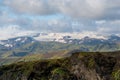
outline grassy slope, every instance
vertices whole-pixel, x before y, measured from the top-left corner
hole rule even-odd
[[[88,50],[93,52],[94,51],[100,51],[98,52],[102,51],[100,52],[105,51],[113,51],[120,50],[120,44],[115,44],[113,45],[109,44],[111,45],[107,44],[92,45],[91,44],[83,45],[71,44],[67,44],[55,42],[36,42],[34,43],[25,45],[17,49],[5,52],[5,53],[0,55],[2,58],[13,57],[21,57],[31,54],[39,54],[53,52],[66,50],[71,51],[69,50],[80,49],[84,49],[82,48],[88,49]]]
[[[57,80],[55,79],[60,80],[79,80],[76,78],[80,77],[80,79],[85,80],[95,80],[99,77],[99,80],[102,80],[102,76],[103,78],[104,76],[105,80],[119,80],[120,78],[120,60],[119,62],[120,56],[120,52],[105,52],[101,53],[99,52],[95,53],[89,52],[83,52],[79,53],[74,53],[71,57],[58,59],[41,60],[37,61],[23,62],[15,63],[13,64],[0,67],[0,80],[7,80],[4,78],[9,76],[10,80],[14,80],[18,78],[18,79],[22,80],[23,78],[29,80]],[[76,72],[77,70],[77,74]],[[98,76],[96,76],[97,74]]]

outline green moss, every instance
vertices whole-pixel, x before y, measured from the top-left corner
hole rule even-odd
[[[120,80],[120,70],[116,70],[118,71],[114,71],[112,74],[112,75],[115,80]]]
[[[95,62],[93,58],[91,58],[88,62],[88,66],[89,68],[93,68],[95,64]]]
[[[62,68],[57,68],[53,70],[52,73],[53,74],[65,75],[66,73],[66,71]]]
[[[33,63],[31,63],[27,64],[27,65],[23,67],[24,71],[24,75],[28,76],[31,72],[33,69]]]
[[[9,65],[5,65],[0,67],[0,78],[4,78],[3,75],[6,77],[6,76],[11,77],[10,80],[13,80],[17,78],[18,76],[21,80],[21,76],[25,76],[27,78],[31,77],[31,80],[38,79],[36,80],[73,80],[74,77],[74,80],[75,80],[76,74],[75,75],[73,74],[76,70],[80,71],[79,70],[76,66],[77,64],[80,68],[83,64],[85,65],[85,69],[87,69],[91,71],[95,70],[96,68],[96,64],[97,66],[97,68],[101,68],[101,66],[98,66],[96,59],[100,62],[100,63],[105,61],[105,63],[104,64],[108,66],[104,68],[106,69],[105,70],[104,72],[100,71],[103,73],[97,73],[101,75],[105,74],[104,76],[108,75],[108,72],[110,76],[112,74],[110,73],[114,70],[110,67],[110,68],[109,67],[109,63],[111,67],[111,63],[112,65],[114,61],[112,60],[114,59],[107,59],[110,58],[106,56],[113,55],[113,56],[116,55],[118,58],[119,52],[118,54],[114,54],[114,55],[113,54],[112,52],[111,54],[105,53],[100,53],[102,54],[106,54],[105,56],[103,55],[102,56],[98,54],[98,56],[96,52],[92,53],[93,52],[81,52],[79,53],[75,53],[71,55],[73,56],[69,57],[68,57],[60,59],[39,60],[37,61],[23,62],[23,61]],[[112,75],[114,79],[115,80],[120,80],[120,70],[117,70],[113,72]],[[114,71],[116,69],[115,67]],[[0,80],[4,80],[2,79],[0,79]],[[110,69],[111,70],[107,70],[109,69]],[[108,71],[107,73],[105,72]],[[98,59],[99,58],[101,59]],[[6,75],[7,74],[9,75]],[[57,79],[56,78],[57,76]]]

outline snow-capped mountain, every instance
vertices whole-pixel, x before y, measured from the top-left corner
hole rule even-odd
[[[0,48],[3,49],[15,49],[27,44],[34,43],[32,42],[37,42],[41,41],[48,42],[52,41],[53,42],[57,42],[71,44],[87,45],[93,46],[92,45],[106,44],[113,45],[117,43],[120,44],[120,37],[116,35],[107,36],[103,36],[99,35],[100,36],[95,35],[87,36],[83,35],[80,33],[33,33],[33,34],[25,36],[12,38],[5,40],[0,40]]]
[[[17,34],[13,34],[8,37],[7,35],[7,37],[3,35],[1,35],[0,40],[6,40],[12,38],[24,36],[32,37],[36,40],[41,41],[54,41],[59,42],[66,43],[66,41],[64,39],[68,37],[71,39],[82,39],[86,37],[87,36],[90,38],[101,39],[105,39],[108,37],[98,34],[99,33],[87,32],[83,32],[79,33],[75,32],[71,33],[45,33],[43,32],[39,33],[30,31],[28,32],[18,32]]]
[[[25,36],[12,38],[5,40],[0,40],[0,57],[9,57],[13,56],[12,57],[16,56],[19,57],[24,56],[29,54],[40,53],[44,53],[51,51],[68,50],[72,50],[89,51],[113,51],[120,50],[120,37],[116,35],[113,35],[104,37],[100,36],[101,37],[90,36],[80,37],[81,35],[74,34],[74,35],[67,34],[49,33],[51,34],[45,33],[36,33],[38,34],[33,34],[29,36]]]
[[[95,35],[89,34],[91,35],[87,36],[81,33],[35,33],[31,34],[30,36],[30,34],[26,36],[12,38],[5,40],[0,40],[0,45],[7,47],[10,47],[8,48],[13,47],[19,46],[21,45],[31,43],[37,41],[43,41],[48,42],[50,41],[63,43],[76,44],[92,44],[90,43],[95,44],[97,44],[109,42],[109,43],[120,42],[120,36],[115,35],[107,36],[97,35],[93,34]]]
[[[92,44],[90,43],[94,44],[107,43],[107,42],[111,43],[120,42],[120,36],[115,35],[105,36],[99,35],[95,34],[97,35],[93,34],[90,34],[87,36],[81,33],[41,33],[37,34],[37,36],[33,36],[34,39],[38,41],[52,41],[64,43],[77,44]]]
[[[23,45],[35,42],[35,41],[32,37],[28,37],[24,36],[25,37],[21,37],[11,38],[7,40],[0,40],[0,45],[5,48],[11,49],[12,48],[17,48]]]
[[[75,39],[80,40],[86,37],[87,35],[89,38],[102,39],[107,39],[107,37],[105,36],[100,35],[91,33],[92,34],[80,33],[38,33],[40,34],[35,34],[38,36],[33,36],[33,38],[39,41],[54,41],[58,42],[67,43],[66,40],[67,42],[69,38],[69,41],[73,40],[77,40]]]

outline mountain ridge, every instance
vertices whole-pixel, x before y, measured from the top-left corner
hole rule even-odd
[[[71,39],[71,37],[69,36],[64,36],[63,38],[66,43],[57,41],[39,41],[35,39],[34,38],[34,37],[27,36],[17,37],[6,40],[1,40],[0,43],[0,64],[3,64],[4,61],[5,65],[7,63],[12,63],[17,60],[19,61],[19,59],[23,60],[23,58],[29,59],[36,60],[35,57],[39,56],[41,58],[39,59],[50,58],[55,58],[62,57],[66,56],[64,52],[65,51],[69,52],[73,51],[90,52],[107,52],[120,51],[120,37],[115,35],[110,35],[108,39],[99,39],[87,37],[80,39]],[[55,53],[56,52],[59,54],[52,54],[50,53]],[[37,34],[35,37],[39,35],[41,34]],[[63,52],[63,53],[61,52],[62,50]],[[48,34],[43,34],[46,35]],[[51,55],[53,56],[48,56]],[[10,59],[11,57],[11,61]],[[13,46],[10,46],[11,45]],[[29,57],[31,58],[28,58]]]
[[[69,50],[67,51],[74,50],[78,50],[86,52],[92,51],[90,52],[103,51],[101,52],[106,51],[116,51],[120,50],[120,37],[118,36],[113,35],[111,36],[107,39],[99,39],[87,37],[80,39],[71,39],[71,37],[69,36],[64,36],[63,38],[64,42],[58,41],[52,40],[54,41],[39,41],[35,39],[34,38],[34,37],[23,36],[21,37],[17,37],[6,40],[1,40],[0,43],[0,56],[3,57],[20,57],[25,56],[31,54],[35,54],[48,53],[48,51],[51,52],[59,51],[64,50]],[[43,34],[46,35],[48,34]]]

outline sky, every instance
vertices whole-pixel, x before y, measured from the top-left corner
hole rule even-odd
[[[70,32],[90,32],[102,34],[106,35],[107,34],[120,34],[120,0],[0,0],[0,36],[4,37],[10,34],[14,34],[19,32],[23,33],[24,32],[58,32],[63,33]]]

